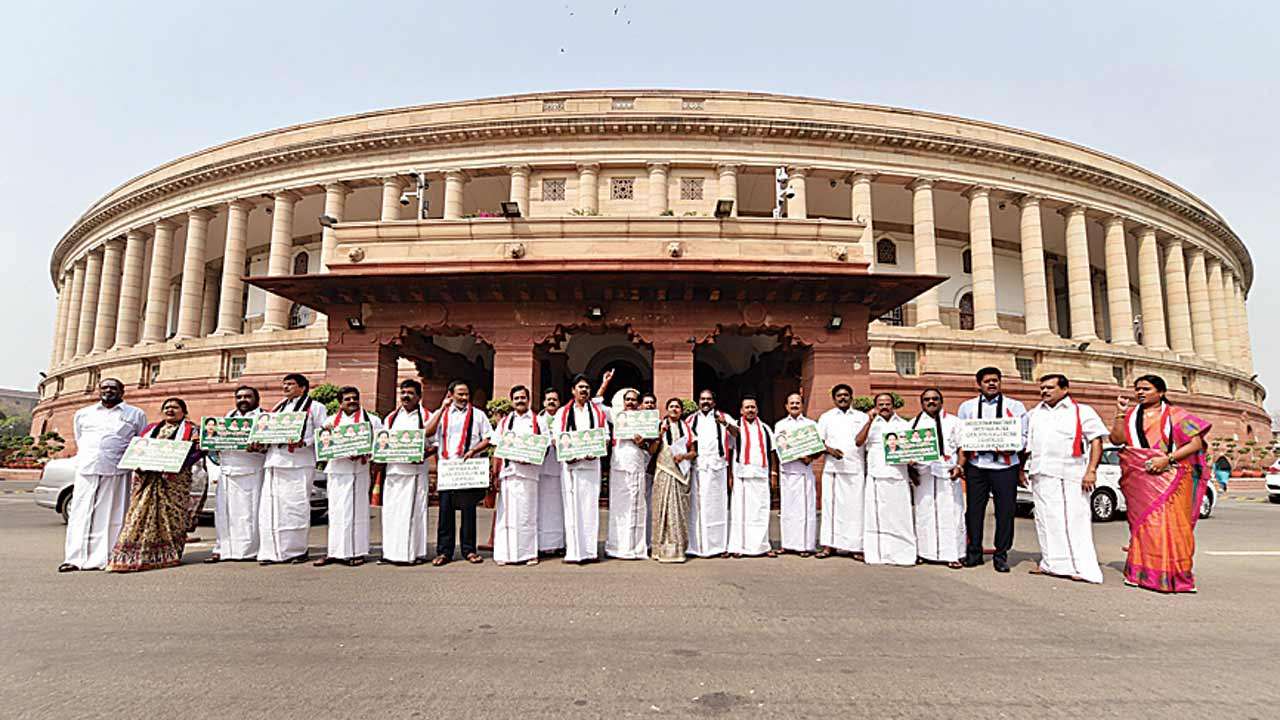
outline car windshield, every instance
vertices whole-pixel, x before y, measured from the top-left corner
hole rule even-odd
[[[1112,450],[1104,450],[1101,460],[1102,464],[1113,465],[1119,465],[1119,450],[1110,449]]]

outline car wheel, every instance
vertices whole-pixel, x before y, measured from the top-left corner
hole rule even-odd
[[[66,524],[69,522],[70,508],[72,497],[72,488],[68,487],[60,496],[58,502],[58,510],[62,518],[63,523]]]
[[[1213,510],[1213,503],[1210,494],[1206,492],[1202,499],[1199,514],[1199,519],[1205,519],[1211,517]]]
[[[1034,514],[1034,504],[1030,503],[1020,503],[1016,505],[1015,512],[1016,517],[1031,518]]]
[[[1091,497],[1091,509],[1093,520],[1100,522],[1108,522],[1114,519],[1117,512],[1117,507],[1116,498],[1113,492],[1107,488],[1102,488],[1095,490]]]
[[[1274,504],[1280,504],[1280,494],[1268,495],[1269,501]]]

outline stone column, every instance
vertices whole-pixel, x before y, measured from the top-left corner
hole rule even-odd
[[[167,335],[168,307],[169,303],[171,267],[176,224],[169,220],[163,219],[155,222],[150,273],[148,285],[142,343],[147,344],[165,342]]]
[[[528,332],[517,333],[518,337],[508,337],[509,333],[499,333],[494,336],[493,347],[494,351],[493,368],[493,398],[508,398],[510,389],[518,384],[530,388],[531,395],[534,382],[535,361],[533,344],[528,341]]]
[[[1105,220],[1105,256],[1108,297],[1108,308],[1112,343],[1120,345],[1134,345],[1133,318],[1128,267],[1127,244],[1123,217],[1112,215]]]
[[[969,226],[971,261],[973,281],[974,331],[990,331],[999,329],[997,307],[993,243],[990,216],[990,189],[975,185],[963,194],[969,201]]]
[[[927,178],[918,178],[906,187],[913,193],[913,231],[914,265],[915,272],[919,274],[936,274],[938,269],[935,230],[932,180]],[[941,326],[938,296],[938,291],[935,286],[916,297],[916,326],[921,327]]]
[[[124,249],[124,241],[120,238],[114,238],[104,243],[104,252],[101,285],[98,300],[92,352],[99,353],[111,349],[115,341]]]
[[[1165,282],[1170,342],[1171,350],[1180,355],[1189,355],[1195,352],[1192,335],[1191,311],[1187,286],[1187,277],[1184,260],[1182,240],[1175,237],[1168,239],[1165,248]]]
[[[1235,291],[1235,301],[1239,330],[1239,339],[1241,355],[1242,370],[1247,374],[1252,373],[1254,369],[1246,301],[1246,293],[1242,281],[1237,280]]]
[[[236,200],[229,203],[221,279],[217,327],[213,334],[218,336],[242,333],[243,328],[243,297],[248,218],[254,204],[245,200]]]
[[[220,273],[215,272],[206,272],[203,284],[203,296],[201,306],[200,328],[199,337],[211,336],[216,328],[218,315],[218,296],[220,284]]]
[[[178,314],[178,323],[175,339],[186,339],[199,337],[204,292],[205,266],[205,252],[207,243],[208,225],[214,214],[206,209],[194,209],[188,212],[188,218]]]
[[[62,362],[63,349],[72,283],[72,274],[64,272],[59,279],[57,288],[58,292],[54,331],[51,345],[50,370]]]
[[[578,203],[579,209],[592,214],[597,213],[599,208],[598,179],[600,167],[599,163],[581,163],[576,166],[579,174]]]
[[[510,186],[509,201],[517,203],[522,217],[529,218],[530,208],[530,186],[531,166],[522,164],[508,166],[507,169],[510,175]]]
[[[670,167],[669,163],[657,162],[651,162],[646,165],[649,175],[648,211],[650,215],[661,215],[669,209],[669,196],[668,179]]]
[[[292,191],[284,190],[275,193],[274,197],[268,266],[268,276],[275,277],[289,275],[291,271],[293,239],[293,220],[295,204],[301,199],[300,195]],[[287,298],[271,293],[267,293],[263,325],[259,328],[259,332],[272,332],[287,329],[289,311],[291,303]],[[384,202],[386,194],[384,185]]]
[[[330,341],[325,356],[325,381],[337,385],[351,385],[361,388],[366,403],[373,405],[373,409],[384,416],[396,407],[397,365],[398,354],[393,346],[376,342],[368,334],[348,332],[341,318],[360,313],[359,305],[345,308],[337,308],[329,318],[330,325],[329,332]],[[439,396],[435,394],[430,402],[436,402]]]
[[[83,294],[85,282],[85,272],[86,260],[82,258],[73,263],[72,275],[68,305],[67,322],[63,340],[62,362],[69,362],[75,358],[79,325],[82,308]]]
[[[1228,266],[1223,266],[1222,271],[1222,278],[1224,301],[1226,308],[1230,344],[1229,365],[1243,370],[1245,353],[1237,283],[1233,270]]]
[[[1062,211],[1066,219],[1066,236],[1068,287],[1068,295],[1071,319],[1071,339],[1079,341],[1097,340],[1092,294],[1093,290],[1086,226],[1085,208],[1080,205],[1072,205]]]
[[[331,182],[324,186],[325,194],[323,214],[340,222],[344,218],[345,204],[350,188],[342,182]],[[322,226],[321,230],[322,238],[322,248],[320,272],[325,273],[329,272],[329,262],[333,255],[336,245],[336,229]]]
[[[1214,330],[1215,352],[1219,361],[1225,365],[1235,365],[1233,348],[1234,340],[1231,332],[1230,307],[1224,281],[1224,269],[1221,260],[1216,257],[1208,257],[1207,262],[1208,284]]]
[[[1040,197],[1025,195],[1019,198],[1021,254],[1023,280],[1025,333],[1029,335],[1047,335],[1052,333],[1049,318],[1049,301],[1047,290],[1045,257],[1041,221]]]
[[[869,269],[874,266],[876,253],[874,237],[872,203],[872,184],[875,176],[870,173],[858,171],[851,176],[851,216],[854,221],[863,223],[863,229],[858,244],[862,249],[864,261],[868,263]]]
[[[468,180],[468,176],[463,170],[448,170],[445,175],[444,203],[443,218],[447,220],[462,219],[464,208],[464,185]]]
[[[86,260],[86,267],[76,345],[76,357],[87,355],[93,348],[93,344],[102,275],[103,253],[102,248],[96,248],[88,253]]]
[[[1200,247],[1192,246],[1187,249],[1188,271],[1188,294],[1191,310],[1194,349],[1203,361],[1214,362],[1218,360],[1215,344],[1215,335],[1207,277],[1205,253]]]
[[[381,177],[382,185],[381,207],[380,220],[384,222],[402,219],[400,197],[405,187],[404,180],[398,175]]]
[[[1164,305],[1161,284],[1161,272],[1158,243],[1155,229],[1149,226],[1142,226],[1138,231],[1138,275],[1142,321],[1142,344],[1150,349],[1163,351],[1168,350],[1168,341],[1166,333]]]
[[[786,217],[790,219],[807,219],[807,176],[810,168],[802,167],[790,167],[788,171],[789,178],[788,185],[790,189],[794,191],[794,197],[786,201]]]
[[[738,197],[738,175],[742,166],[734,164],[717,164],[718,181],[717,200],[724,199],[735,201],[730,217],[739,216]]]
[[[138,342],[139,316],[143,294],[143,275],[146,245],[146,235],[140,230],[134,229],[126,233],[122,275],[115,333],[114,349],[130,348]]]
[[[687,339],[689,333],[679,332],[664,332],[653,337],[653,368],[654,390],[660,405],[671,397],[690,398],[696,401],[694,383],[694,347]]]
[[[1057,282],[1056,269],[1058,265],[1058,260],[1048,259],[1044,269],[1047,298],[1048,322],[1052,334],[1061,336],[1060,323],[1057,300]]]

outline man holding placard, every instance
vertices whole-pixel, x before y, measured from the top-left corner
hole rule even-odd
[[[585,563],[596,560],[598,552],[599,499],[601,479],[600,458],[606,454],[610,435],[610,427],[607,408],[591,400],[590,382],[585,375],[578,374],[571,383],[572,401],[558,412],[555,419],[556,445],[562,467],[561,480],[566,544],[565,563]],[[606,371],[606,380],[612,378],[612,371]]]
[[[755,396],[745,394],[741,401],[740,440],[733,453],[733,481],[731,491],[727,551],[732,557],[753,556],[776,557],[769,538],[771,506],[771,487],[776,487],[778,482],[778,466],[774,451],[774,436],[772,431],[758,416],[758,405]]]
[[[960,423],[958,418],[943,411],[943,396],[938,388],[927,388],[920,396],[922,412],[913,419],[903,445],[904,450],[914,450],[913,437],[933,443],[933,447],[910,464],[913,477],[917,550],[920,558],[925,562],[942,563],[953,569],[960,569],[965,546],[963,490],[960,481],[963,477],[963,455],[958,445]]]
[[[824,558],[838,552],[851,552],[856,560],[863,560],[864,531],[865,467],[863,450],[857,443],[857,437],[870,421],[868,415],[852,407],[853,391],[849,385],[841,383],[833,387],[831,393],[835,406],[819,417],[818,426],[827,456],[823,467],[821,496],[823,504],[819,529],[819,544],[823,546],[815,557]]]
[[[614,418],[614,441],[610,464],[608,527],[605,552],[610,557],[622,559],[644,559],[648,557],[646,474],[653,442],[657,437],[659,420],[657,410],[641,410],[639,406],[640,394],[636,389],[623,389],[623,411]],[[612,376],[608,371],[602,384],[602,390]]]
[[[538,564],[538,491],[539,473],[550,441],[550,430],[530,408],[530,391],[525,385],[516,385],[508,392],[513,410],[499,423],[496,433],[498,447],[494,462],[497,478],[497,499],[493,549],[494,561],[499,564]]]
[[[994,498],[995,527],[993,565],[996,572],[1009,573],[1007,555],[1013,543],[1017,488],[1021,468],[1019,454],[1022,449],[1022,425],[1026,410],[1022,402],[1001,393],[1002,373],[998,367],[984,367],[974,374],[981,394],[961,404],[956,415],[962,420],[961,445],[965,452],[964,475],[967,495],[965,519],[967,542],[963,564],[968,568],[983,565],[983,541],[985,517],[989,496]]]
[[[425,451],[424,430],[429,414],[421,404],[422,386],[417,380],[407,379],[399,383],[399,406],[386,417],[383,432],[377,434],[373,460],[386,463],[382,502],[382,557],[378,563],[406,566],[425,562],[428,554],[428,470]]]
[[[380,418],[361,407],[359,389],[346,385],[338,391],[339,411],[320,432],[331,431],[335,437],[332,449],[322,455],[317,445],[317,460],[326,460],[328,516],[327,555],[314,563],[317,567],[338,563],[350,566],[362,566],[369,551],[369,514],[370,464],[374,433],[382,429]]]
[[[561,490],[562,467],[553,442],[546,455],[538,474],[538,502],[537,506],[538,548],[539,556],[564,555],[565,545],[564,505]],[[554,429],[555,416],[561,405],[560,391],[553,388],[543,390],[542,412],[538,416],[539,424],[550,432]]]
[[[425,433],[434,437],[439,450],[436,485],[439,491],[439,513],[436,550],[433,565],[440,566],[452,561],[456,538],[461,546],[461,554],[469,563],[476,564],[484,561],[477,551],[476,530],[476,506],[481,502],[489,485],[489,464],[486,453],[490,445],[492,427],[485,413],[470,403],[470,387],[464,380],[451,381],[441,407],[426,424]],[[455,538],[455,512],[461,513],[460,537]]]
[[[787,416],[776,423],[774,431],[778,457],[781,465],[780,478],[780,510],[781,552],[796,552],[806,558],[817,549],[817,520],[815,479],[811,463],[826,450],[818,430],[817,423],[803,415],[803,399],[799,393],[791,393],[786,399]]]
[[[202,449],[212,452],[221,472],[215,498],[215,514],[216,543],[213,553],[204,562],[214,563],[224,560],[251,560],[259,553],[258,513],[262,487],[265,449],[248,450],[248,438],[254,418],[261,414],[259,394],[255,388],[245,385],[235,390],[235,407],[223,418],[215,437],[201,437]],[[206,424],[211,421],[217,422],[220,418],[206,418]]]
[[[867,474],[864,520],[864,559],[867,564],[887,564],[912,567],[918,559],[910,484],[907,463],[890,462],[887,453],[887,439],[907,430],[906,422],[895,412],[895,397],[889,393],[879,393],[874,398],[874,414],[870,422],[863,426],[856,438],[856,445],[866,448]]]
[[[327,420],[327,412],[323,403],[317,402],[308,396],[309,381],[303,374],[291,373],[284,376],[281,386],[285,396],[275,407],[271,414],[260,415],[255,421],[253,437],[257,445],[266,446],[262,494],[259,510],[260,539],[258,557],[260,564],[266,565],[284,562],[301,563],[308,559],[308,536],[310,528],[310,495],[316,468],[313,431],[324,426]],[[298,414],[302,414],[302,423],[297,423]]]

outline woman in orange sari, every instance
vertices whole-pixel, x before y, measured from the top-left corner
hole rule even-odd
[[[1192,565],[1195,544],[1194,530],[1202,500],[1211,477],[1205,458],[1206,436],[1212,425],[1182,409],[1171,405],[1165,398],[1168,385],[1157,375],[1144,375],[1135,380],[1134,389],[1138,404],[1131,408],[1127,397],[1118,397],[1116,414],[1111,431],[1111,442],[1125,447],[1121,454],[1121,489],[1125,496],[1131,537],[1124,575],[1126,584],[1160,592],[1196,592]]]

